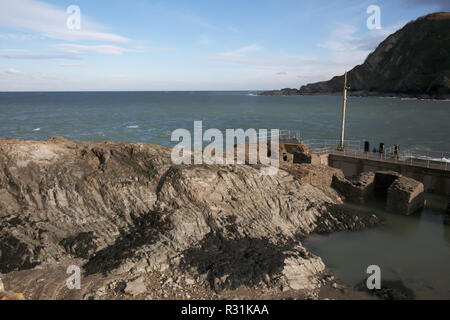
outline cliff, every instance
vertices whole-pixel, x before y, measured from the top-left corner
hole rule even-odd
[[[441,12],[427,15],[407,24],[400,30],[391,35],[380,44],[366,59],[363,64],[357,66],[348,72],[349,95],[375,95],[410,96],[422,98],[450,98],[450,12]],[[313,94],[330,94],[341,93],[343,89],[344,79],[342,75],[334,77],[330,80],[306,85],[300,88],[299,93],[304,95]]]
[[[258,167],[247,165],[226,166],[212,165],[172,165],[170,157],[171,148],[135,143],[95,142],[75,142],[60,138],[52,138],[47,141],[31,141],[10,139],[0,140],[0,272],[6,274],[4,278],[6,290],[25,293],[26,298],[98,298],[102,292],[110,292],[109,299],[119,292],[135,292],[157,298],[167,297],[163,287],[159,292],[146,292],[144,282],[154,278],[154,286],[160,288],[163,280],[174,286],[186,282],[189,288],[206,288],[212,292],[258,286],[279,290],[280,286],[294,290],[311,290],[320,286],[325,267],[321,259],[307,251],[300,241],[310,233],[359,228],[378,223],[378,219],[370,214],[352,212],[344,207],[338,195],[325,185],[320,189],[302,181],[300,177],[283,170],[272,176],[262,176]],[[83,289],[69,292],[64,290],[66,277],[65,268],[70,264],[79,265],[83,271]],[[144,276],[146,281],[140,278],[121,288],[121,280]],[[176,293],[187,294],[185,290],[177,289]]]

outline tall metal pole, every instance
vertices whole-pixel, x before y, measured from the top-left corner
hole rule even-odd
[[[348,90],[347,83],[347,72],[345,72],[344,79],[345,79],[344,84],[343,104],[342,113],[341,135],[340,144],[340,149],[343,150],[344,148],[344,137],[345,119],[346,110],[347,92],[347,88]]]

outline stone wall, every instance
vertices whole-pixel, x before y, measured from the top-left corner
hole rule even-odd
[[[387,211],[408,215],[417,211],[424,207],[424,187],[422,183],[408,177],[400,176],[389,186],[387,193],[387,200],[386,207]]]

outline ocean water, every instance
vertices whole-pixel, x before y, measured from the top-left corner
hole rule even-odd
[[[371,209],[387,221],[383,226],[355,231],[348,231],[338,232],[327,235],[312,235],[304,244],[310,251],[318,255],[340,280],[351,285],[356,285],[368,278],[367,267],[371,265],[378,265],[381,270],[381,284],[383,288],[383,281],[401,281],[407,287],[413,291],[417,299],[450,299],[450,226],[443,224],[444,212],[426,208],[415,214],[407,216],[385,212],[379,204]]]
[[[8,137],[43,140],[56,135],[78,140],[103,140],[150,143],[173,146],[170,137],[172,131],[178,128],[193,130],[193,120],[203,120],[203,129],[216,128],[223,130],[228,128],[285,129],[300,131],[303,139],[339,139],[342,96],[258,96],[251,92],[60,92],[0,93],[0,137]],[[399,144],[401,149],[413,148],[437,151],[450,151],[450,101],[406,100],[387,98],[377,98],[349,97],[347,106],[346,139],[369,140],[374,147],[382,141],[387,146]]]
[[[70,139],[95,141],[102,140],[151,143],[170,146],[176,143],[169,140],[174,129],[183,128],[192,131],[194,120],[203,120],[203,129],[216,128],[223,130],[230,128],[280,129],[299,130],[303,139],[338,139],[340,135],[340,125],[342,96],[258,96],[251,92],[68,92],[0,93],[0,137],[43,140],[53,136],[63,136]],[[386,226],[354,232],[340,232],[325,236],[313,236],[307,244],[311,250],[321,256],[327,265],[345,282],[355,284],[366,277],[365,268],[371,264],[378,264],[382,269],[382,279],[400,279],[415,292],[418,298],[450,298],[450,227],[442,224],[444,212],[427,209],[409,218],[377,211],[386,218]],[[450,152],[450,101],[406,100],[392,98],[360,97],[349,97],[347,106],[346,139],[369,140],[372,147],[382,142],[387,146],[399,143],[401,150],[410,149]]]

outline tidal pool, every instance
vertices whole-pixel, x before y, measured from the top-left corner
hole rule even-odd
[[[385,220],[385,224],[378,227],[356,231],[348,231],[338,232],[327,235],[313,235],[303,244],[313,253],[321,257],[329,269],[334,272],[338,279],[350,285],[355,285],[370,276],[366,273],[368,265],[378,265],[381,269],[381,283],[383,287],[383,280],[401,280],[405,286],[414,291],[417,299],[450,299],[450,226],[443,224],[445,211],[428,208],[409,216],[404,216],[385,212],[380,204],[372,204],[369,208]],[[361,209],[367,211],[367,207]]]

